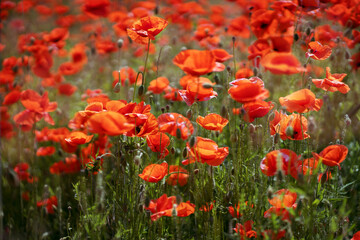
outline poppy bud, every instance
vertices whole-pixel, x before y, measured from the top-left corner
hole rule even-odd
[[[194,169],[194,173],[196,176],[199,172],[199,169]]]
[[[267,197],[268,199],[272,199],[273,197],[273,190],[271,186],[268,188],[267,195]]]
[[[220,83],[220,79],[217,74],[216,76],[215,74],[214,79],[215,83],[218,84]]]
[[[312,42],[316,40],[315,39],[313,36],[311,39]]]
[[[283,179],[283,173],[280,169],[280,171],[278,171],[277,176],[278,180],[281,182]]]
[[[221,115],[223,118],[227,118],[228,114],[228,112],[227,107],[223,105],[221,109]]]
[[[174,155],[175,153],[175,148],[173,146],[170,150],[171,154]]]
[[[33,45],[35,43],[36,39],[32,36],[31,38],[30,36],[30,44]]]
[[[164,113],[165,113],[165,108],[163,107],[161,107],[161,112]]]
[[[263,77],[261,73],[260,72],[257,76],[261,79]]]
[[[172,215],[173,216],[177,216],[176,204],[173,204]]]
[[[159,6],[156,6],[154,10],[154,14],[157,15],[158,15],[159,11]]]
[[[191,136],[190,139],[189,144],[191,149],[192,148],[193,148],[195,144],[196,140],[197,139],[193,136]]]
[[[176,100],[178,96],[178,94],[177,90],[175,93],[174,91],[174,96]]]
[[[235,144],[238,140],[238,138],[237,134],[233,133],[230,138],[231,142],[235,142]]]
[[[323,185],[327,180],[327,172],[326,171],[322,174],[321,179],[322,180],[320,180]]]
[[[134,158],[134,162],[136,166],[139,166],[141,162],[141,159],[139,155],[136,155]]]
[[[225,34],[228,30],[228,27],[226,27],[224,28]]]
[[[277,144],[279,142],[280,138],[280,134],[278,133],[277,132],[274,136],[274,144]]]
[[[233,36],[232,39],[233,44],[234,44],[236,40],[235,36]]]
[[[275,117],[275,113],[273,112],[272,111],[268,118],[268,121],[273,121]]]
[[[93,47],[91,47],[91,55],[96,55],[96,49]]]
[[[348,115],[346,114],[344,118],[345,118],[344,121],[346,125],[346,126],[350,126],[352,122]]]
[[[182,154],[183,158],[187,158],[188,156],[188,152],[187,148],[184,148]]]
[[[181,137],[181,131],[178,127],[176,130],[176,136],[179,140]]]
[[[233,167],[231,170],[231,175],[235,175],[235,169]]]
[[[294,35],[294,39],[295,43],[297,40],[298,42],[299,36],[296,32]]]
[[[170,108],[169,104],[168,106],[167,104],[166,106],[165,109],[166,107],[166,112],[169,112]]]
[[[303,202],[301,198],[299,198],[299,200],[297,204],[296,211],[299,213],[301,210],[303,206]]]
[[[292,126],[288,126],[285,131],[285,133],[287,136],[291,136],[292,137],[294,133],[294,130]]]
[[[124,42],[122,38],[120,38],[119,40],[118,38],[117,44],[118,48],[122,48]]]
[[[18,72],[18,66],[17,65],[13,67],[12,70],[15,74],[16,73]]]
[[[310,27],[306,28],[306,32],[305,30],[306,35],[308,35],[308,37],[311,33],[311,28]]]
[[[216,131],[215,134],[216,137],[219,137],[220,133],[219,131]]]
[[[145,206],[149,206],[150,202],[151,201],[149,197],[146,197],[145,200]]]
[[[177,205],[179,205],[182,201],[182,197],[179,195],[177,195],[176,198]],[[176,206],[175,207],[176,209]]]
[[[187,118],[190,120],[191,120],[192,116],[193,113],[191,109],[188,109],[186,113]]]
[[[350,59],[350,57],[351,57],[349,52],[346,50],[345,53],[345,59]]]
[[[249,125],[249,130],[250,134],[254,133],[256,129],[256,127],[252,124]]]
[[[227,66],[226,69],[230,74],[231,71],[231,67],[229,66]]]
[[[257,76],[259,72],[258,68],[256,67],[254,67],[253,70],[254,76]]]
[[[138,91],[138,96],[141,97],[144,93],[144,85],[140,85],[142,86],[139,86]]]
[[[203,82],[202,87],[206,89],[210,89],[214,86],[213,85],[208,83],[204,83]]]
[[[121,89],[121,85],[120,82],[117,82],[113,89],[113,90],[115,93],[119,93]]]

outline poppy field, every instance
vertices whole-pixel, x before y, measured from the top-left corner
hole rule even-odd
[[[49,0],[0,0],[0,150],[0,239],[269,239],[337,239],[360,240],[360,88],[358,84],[360,63],[360,0],[238,0],[216,1],[155,0],[143,1],[119,0],[77,0],[71,1]]]

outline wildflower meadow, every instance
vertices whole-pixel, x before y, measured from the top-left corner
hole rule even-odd
[[[0,150],[0,239],[145,239],[207,240],[212,239],[292,239],[360,240],[360,88],[359,82],[360,54],[360,0],[151,0],[147,1],[111,0],[0,0]]]

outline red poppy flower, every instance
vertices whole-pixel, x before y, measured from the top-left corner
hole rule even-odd
[[[243,79],[237,79],[231,82],[230,83],[231,87],[229,88],[228,92],[234,100],[241,103],[245,103],[253,101],[266,99],[269,95],[269,91],[268,90],[264,88],[264,84],[262,80],[257,77],[253,77],[249,79],[241,78]]]
[[[187,143],[187,147],[189,154],[189,159],[182,162],[185,165],[195,162],[195,161],[203,163],[207,163],[209,165],[213,166],[217,166],[221,164],[225,159],[229,153],[229,148],[227,147],[218,147],[218,145],[213,140],[205,138],[199,137],[198,138],[197,136],[195,145],[191,148],[190,147],[189,143]]]
[[[130,85],[135,83],[138,85],[142,84],[141,83],[141,75],[137,76],[137,73],[130,67],[124,67],[120,69],[120,81],[119,78],[119,71],[113,71],[112,75],[114,79],[112,86],[114,87],[116,84],[116,83],[120,82],[122,86],[125,86],[125,81],[129,81],[128,82]],[[138,78],[138,79],[135,78],[139,77]]]
[[[149,85],[148,90],[153,92],[155,94],[159,94],[163,92],[168,86],[169,84],[169,80],[165,77],[159,77],[151,81]]]
[[[299,160],[299,158],[296,153],[290,150],[286,149],[282,149],[278,150],[275,150],[268,153],[262,160],[260,166],[261,171],[266,175],[269,176],[274,176],[278,171],[282,171],[286,175],[290,174],[292,176],[296,179],[297,179],[298,173],[298,168],[301,163]]]
[[[169,149],[168,151],[167,146],[169,146],[170,142],[170,138],[165,134],[161,132],[157,132],[157,133],[152,135],[148,135],[146,138],[147,144],[152,151],[154,152],[158,152],[160,153],[159,155],[160,159],[163,158],[169,154]]]
[[[244,121],[252,123],[250,122],[252,122],[256,119],[254,118],[260,118],[265,116],[274,106],[272,103],[273,102],[266,102],[262,100],[256,100],[256,101],[245,103],[242,108],[244,111],[243,117]]]
[[[146,167],[145,168],[142,173],[143,174],[139,174],[139,177],[148,182],[152,182],[155,183],[161,181],[168,173],[168,164],[165,162],[164,162],[160,164],[151,164]]]
[[[37,202],[37,207],[44,207],[47,213],[49,214],[53,214],[55,213],[55,209],[58,205],[57,197],[55,196],[50,196],[52,197]]]
[[[69,96],[73,95],[76,90],[77,90],[77,87],[69,83],[63,83],[58,86],[58,93],[61,95]]]
[[[188,171],[187,170],[176,165],[171,165],[169,168],[168,176],[166,182],[170,185],[174,186],[178,184],[181,186],[182,186],[186,185],[189,177]]]
[[[28,163],[18,163],[14,168],[14,172],[16,172],[18,177],[20,181],[29,181],[31,178],[30,173],[28,171],[29,167]]]
[[[185,140],[193,133],[194,129],[191,122],[185,117],[180,114],[176,113],[165,113],[160,115],[157,119],[158,120],[159,128],[161,132],[166,132],[173,136],[177,136],[177,135],[178,130],[180,134],[182,139]]]
[[[346,94],[350,89],[348,85],[342,82],[342,80],[348,75],[344,73],[340,74],[341,73],[331,74],[330,72],[330,68],[326,66],[326,78],[324,79],[312,79],[312,81],[315,85],[315,86],[324,90],[327,91],[333,92],[338,91],[344,94]]]
[[[245,16],[242,16],[232,19],[228,28],[228,34],[232,36],[238,36],[242,38],[249,38],[250,36],[250,32],[249,21],[247,17]]]
[[[21,93],[19,90],[15,89],[14,89],[5,96],[3,101],[3,105],[10,105],[16,103],[19,99],[20,101]]]
[[[308,49],[311,51],[306,53],[306,57],[310,57],[316,60],[324,60],[328,58],[331,54],[332,53],[332,49],[328,46],[327,45],[323,45],[319,42],[315,41],[316,42],[311,42],[308,44],[310,48]]]
[[[195,205],[189,202],[190,201],[185,202],[181,202],[178,206],[176,203],[176,197],[174,196],[167,197],[166,193],[160,197],[160,198],[155,200],[151,200],[149,206],[144,208],[148,210],[149,210],[153,213],[151,216],[151,220],[154,221],[158,220],[159,218],[163,216],[167,216],[169,217],[173,216],[173,213],[176,213],[176,216],[181,217],[185,217],[190,215],[194,213],[195,211]]]
[[[266,218],[270,218],[272,213],[282,217],[282,220],[289,220],[290,218],[290,214],[288,210],[290,208],[295,209],[297,206],[296,202],[297,196],[296,192],[292,192],[287,189],[282,189],[274,193],[274,198],[268,200],[272,207],[266,211],[265,210],[264,217]]]
[[[197,117],[196,121],[199,125],[208,130],[212,130],[222,132],[223,128],[227,125],[229,121],[227,119],[223,118],[219,115],[214,113],[211,113],[204,117],[200,116]]]
[[[360,240],[360,231],[356,232],[353,236],[352,239],[349,240]]]
[[[336,166],[340,167],[340,163],[344,161],[348,153],[348,149],[346,146],[337,144],[338,145],[331,145],[327,147],[318,154],[317,153],[313,153],[314,157],[318,160],[321,160],[323,164],[324,164],[331,167]]]
[[[59,67],[59,72],[63,75],[67,76],[69,75],[73,75],[81,71],[81,69],[80,65],[77,65],[72,62],[63,62]]]
[[[280,97],[279,100],[280,104],[285,107],[287,111],[291,112],[305,113],[312,110],[317,111],[319,111],[323,103],[323,99],[316,99],[314,94],[311,90],[307,89],[303,89],[298,91],[297,91],[285,97]]]
[[[215,50],[211,50],[211,51],[215,58],[216,62],[224,62],[232,58],[234,56],[230,54],[225,50],[223,49],[213,49]]]
[[[178,54],[177,54],[173,60],[173,63],[179,67],[186,73],[190,75],[197,76],[203,75],[212,72],[213,70],[216,66],[216,61],[215,57],[211,51],[206,50],[202,51],[198,50],[194,50],[192,49],[193,50],[188,50],[182,51]]]
[[[179,90],[178,92],[188,106],[190,106],[196,101],[206,101],[211,99],[217,96],[217,92],[213,91],[212,85],[215,85],[209,79],[201,77],[194,78],[195,82],[188,82],[186,90]]]
[[[304,70],[299,61],[292,53],[280,52],[273,52],[264,56],[261,61],[261,65],[267,70],[274,74],[285,74],[289,75],[299,73],[303,71],[305,71]]]
[[[54,146],[50,146],[46,147],[42,147],[38,148],[37,152],[36,153],[37,156],[49,156],[54,154],[56,150]]]
[[[147,44],[149,40],[155,40],[155,36],[157,35],[167,26],[168,22],[165,20],[161,18],[153,16],[147,16],[133,23],[131,27],[127,29],[127,32],[130,38],[134,41],[140,44]]]

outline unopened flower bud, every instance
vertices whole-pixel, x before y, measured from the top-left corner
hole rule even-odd
[[[170,150],[171,154],[174,155],[175,153],[175,148],[173,146]]]
[[[217,74],[216,76],[215,74],[214,79],[215,83],[218,84],[220,83],[220,79]]]
[[[176,137],[179,139],[181,139],[182,136],[181,131],[178,127],[176,130]]]
[[[187,118],[190,120],[191,120],[192,116],[193,113],[191,109],[188,109],[186,113]]]
[[[210,89],[214,86],[213,85],[208,83],[204,83],[203,82],[202,87],[206,89]]]
[[[194,169],[194,173],[196,176],[199,172],[199,169]]]
[[[253,124],[249,124],[249,130],[250,134],[254,133],[256,129],[256,128]]]
[[[165,108],[163,107],[161,107],[161,112],[164,113],[165,113]]]
[[[117,44],[118,48],[122,48],[124,42],[122,38],[120,38],[119,40],[118,38]]]
[[[188,151],[186,147],[183,149],[183,150],[182,154],[183,158],[187,158],[188,156]]]
[[[169,112],[170,108],[169,104],[168,106],[167,104],[166,106],[165,109],[166,107],[166,112]]]
[[[230,138],[230,141],[236,143],[238,141],[238,137],[236,133],[233,133]]]
[[[311,33],[311,28],[310,27],[306,28],[306,32],[305,30],[306,35],[308,35],[308,37]]]
[[[298,42],[299,36],[296,32],[294,35],[294,39],[295,43],[297,40]]]
[[[288,126],[285,131],[285,134],[288,136],[292,137],[294,134],[294,130],[292,126]]]
[[[115,93],[119,93],[121,89],[121,85],[120,82],[117,82],[113,89],[113,90]]]
[[[144,93],[144,85],[140,85],[142,86],[139,86],[138,91],[138,96],[141,97]]]
[[[139,166],[141,162],[141,157],[138,155],[137,154],[134,158],[134,164],[137,166]]]
[[[227,107],[223,105],[221,109],[221,117],[226,118],[227,118],[228,114],[228,112]]]
[[[190,148],[193,148],[195,144],[196,140],[197,139],[193,136],[191,136],[190,139],[189,144]]]

